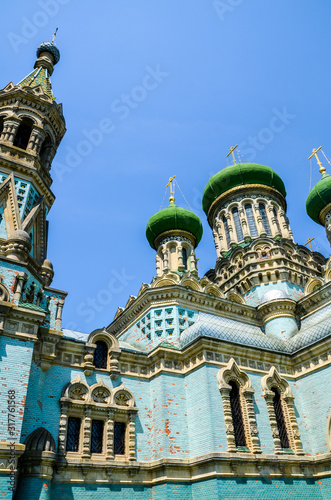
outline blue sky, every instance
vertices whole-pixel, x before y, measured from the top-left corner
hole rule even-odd
[[[287,0],[207,0],[107,0],[91,2],[74,0],[17,0],[2,4],[3,27],[1,45],[2,88],[12,79],[15,84],[33,69],[37,44],[49,40],[58,25],[57,45],[62,57],[52,77],[54,95],[63,103],[67,132],[55,158],[52,171],[56,201],[49,215],[50,227],[48,255],[54,266],[55,276],[52,286],[69,292],[64,311],[64,327],[90,332],[111,322],[118,306],[125,306],[129,296],[137,294],[143,281],[149,283],[155,274],[155,253],[149,246],[145,237],[147,219],[160,208],[168,178],[175,174],[181,189],[193,210],[200,216],[204,226],[204,236],[197,250],[200,277],[215,264],[216,256],[211,232],[201,208],[201,196],[209,177],[227,165],[226,155],[231,145],[239,144],[244,160],[269,165],[281,175],[287,188],[288,214],[296,242],[304,244],[308,237],[315,237],[314,248],[328,256],[329,247],[324,230],[309,219],[304,209],[310,182],[310,155],[312,148],[321,146],[331,158],[330,119],[330,59],[331,33],[329,26],[331,5],[329,1]],[[176,203],[185,207],[186,203],[177,189]],[[313,184],[321,177],[314,162]],[[331,167],[323,161],[329,173]]]

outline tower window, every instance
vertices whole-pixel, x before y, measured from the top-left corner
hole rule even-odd
[[[252,206],[251,204],[246,204],[245,206],[245,210],[249,228],[251,237],[253,238],[258,236],[258,234],[255,220],[253,211]]]
[[[104,422],[101,420],[92,420],[91,437],[91,447],[90,449],[91,453],[102,453],[103,449],[103,440],[104,426]]]
[[[94,361],[93,363],[96,368],[100,368],[105,369],[107,368],[108,348],[107,344],[105,342],[101,341],[96,341],[96,346],[97,346],[94,353]]]
[[[78,452],[79,448],[79,442],[81,423],[81,419],[76,417],[69,417],[68,420],[67,441],[66,439],[66,451],[73,452]]]
[[[239,216],[239,213],[237,208],[234,208],[232,211],[233,218],[237,236],[238,243],[244,239],[243,234],[243,233]]]
[[[182,250],[182,256],[183,264],[186,271],[187,269],[187,252],[186,248],[183,247]]]
[[[124,455],[125,453],[125,441],[126,427],[125,423],[121,422],[114,422],[114,455]]]
[[[262,219],[262,223],[267,236],[271,236],[271,231],[268,218],[267,215],[265,205],[262,203],[259,204],[259,209]]]
[[[235,438],[235,443],[237,447],[246,447],[246,439],[241,407],[239,387],[235,381],[230,381],[229,384],[231,386],[230,397],[231,410],[234,430]]]
[[[0,135],[2,134],[4,123],[3,117],[0,117]]]
[[[273,398],[273,403],[279,435],[280,442],[283,449],[287,449],[290,448],[288,436],[285,422],[283,410],[281,402],[281,397],[280,392],[275,388],[270,389],[273,391],[275,395]]]
[[[280,235],[282,234],[278,218],[278,213],[276,207],[273,206],[273,213],[275,220],[275,224],[276,222],[277,229]]]
[[[226,240],[228,247],[230,246],[230,240],[229,229],[227,220],[225,216],[224,217],[223,215],[222,220],[224,227],[225,234]]]
[[[13,143],[16,147],[26,150],[28,145],[32,130],[33,125],[32,121],[28,119],[24,119],[19,126]]]
[[[45,139],[42,144],[39,154],[40,163],[41,163],[43,167],[47,167],[48,166],[48,162],[50,151],[51,153],[52,143],[50,137],[47,135]]]

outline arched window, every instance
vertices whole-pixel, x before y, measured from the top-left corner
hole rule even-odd
[[[124,455],[126,450],[126,438],[125,440],[126,432],[126,424],[123,422],[114,422],[114,455]]]
[[[94,420],[93,418],[92,422],[91,433],[91,437],[90,452],[93,453],[102,453],[103,451],[103,445],[104,425],[104,421],[102,420]]]
[[[69,417],[68,420],[67,434],[66,443],[66,451],[73,452],[79,452],[80,435],[81,423],[81,419],[77,417]]]
[[[225,216],[224,217],[223,215],[222,220],[224,227],[225,234],[226,240],[228,247],[230,246],[230,240],[229,229],[227,220]]]
[[[2,133],[4,124],[4,120],[3,117],[0,117],[0,136]]]
[[[93,363],[96,368],[101,368],[106,369],[107,367],[108,352],[108,348],[107,344],[103,341],[96,341],[96,346],[97,346],[94,353],[94,361]]]
[[[48,166],[48,162],[50,151],[51,153],[52,144],[50,136],[47,135],[45,139],[42,144],[39,154],[39,160],[43,167],[47,167]]]
[[[186,271],[187,269],[187,252],[186,248],[183,247],[182,250],[182,256],[183,264]]]
[[[263,203],[259,203],[259,209],[262,219],[262,223],[267,236],[272,236],[271,231],[267,214],[265,206]]]
[[[273,387],[271,390],[274,392],[273,403],[276,420],[279,434],[280,443],[282,448],[286,449],[290,448],[288,436],[282,407],[281,399],[281,395],[277,388]]]
[[[245,372],[241,371],[234,359],[232,357],[226,367],[222,368],[218,373],[217,377],[222,398],[225,425],[228,447],[228,452],[233,452],[242,451],[256,453],[261,453],[254,407],[254,390],[252,389],[250,380],[248,376]]]
[[[235,227],[236,231],[237,237],[238,242],[243,241],[244,238],[240,220],[239,215],[238,208],[233,208],[232,213]]]
[[[26,150],[28,145],[32,130],[33,124],[32,120],[28,119],[23,119],[17,130],[13,145],[17,147]]]
[[[277,227],[277,230],[280,235],[282,234],[278,218],[278,212],[275,206],[273,206],[273,214],[275,219],[275,223]]]
[[[234,430],[236,447],[246,447],[246,442],[244,425],[243,421],[241,405],[240,400],[240,395],[239,388],[238,384],[234,381],[230,381],[229,384],[231,386],[230,397],[231,410]]]
[[[246,204],[245,206],[245,210],[249,228],[250,232],[252,238],[257,237],[258,237],[258,234],[255,220],[253,211],[252,206],[251,204]]]
[[[261,383],[263,391],[263,397],[265,398],[271,427],[271,432],[274,442],[274,449],[276,454],[282,454],[286,450],[291,451],[298,455],[303,455],[302,445],[294,406],[294,397],[288,382],[285,378],[281,377],[273,365],[267,375],[262,378]]]

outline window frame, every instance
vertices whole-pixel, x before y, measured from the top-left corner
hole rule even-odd
[[[285,378],[281,377],[276,368],[272,366],[268,374],[262,378],[261,383],[263,391],[263,396],[266,402],[271,430],[276,454],[292,453],[299,455],[305,455],[300,438],[300,434],[296,418],[294,404],[294,396],[292,393],[289,383]],[[280,394],[280,399],[290,447],[289,449],[282,448],[281,443],[273,401],[275,393],[271,388],[276,388]]]
[[[235,360],[231,358],[226,366],[218,372],[217,378],[222,398],[226,433],[228,446],[228,452],[240,452],[242,451],[254,453],[261,453],[261,450],[254,408],[254,390],[251,385],[251,382],[247,374],[240,369]],[[246,441],[246,447],[236,446],[235,438],[234,425],[231,407],[230,392],[232,388],[229,382],[235,381],[239,387],[241,409]]]

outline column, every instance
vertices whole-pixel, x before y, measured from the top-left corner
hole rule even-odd
[[[91,410],[88,406],[85,409],[85,417],[83,423],[83,441],[82,454],[82,458],[90,458],[91,455],[90,451],[91,429]]]
[[[135,413],[130,411],[129,415],[128,430],[128,442],[129,440],[128,447],[128,456],[130,461],[132,461],[136,460],[135,451]]]
[[[20,123],[20,120],[17,118],[9,118],[4,120],[3,130],[2,132],[1,139],[5,141],[13,143],[14,141],[15,136]]]
[[[108,409],[108,419],[106,429],[106,460],[114,460],[114,413],[112,409]]]
[[[283,237],[293,239],[293,237],[290,233],[287,218],[284,210],[283,209],[279,209],[279,219],[282,230]]]
[[[61,403],[61,413],[59,425],[58,449],[58,454],[63,456],[66,452],[66,437],[68,421],[67,410],[68,412],[68,405],[65,403]]]

